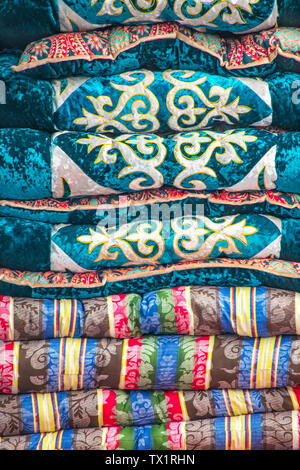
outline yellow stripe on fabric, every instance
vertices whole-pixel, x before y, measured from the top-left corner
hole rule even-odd
[[[107,450],[107,441],[108,427],[104,427],[103,429],[102,427],[101,444],[102,450]]]
[[[74,390],[78,389],[79,381],[80,378],[78,374],[83,375],[82,362],[84,359],[84,354],[86,342],[86,339],[70,338],[66,338],[65,343],[64,359],[65,363],[64,372],[64,390]],[[82,355],[81,352],[81,346],[82,348]]]
[[[183,419],[185,421],[189,421],[189,416],[187,410],[185,401],[183,392],[178,392],[179,400],[181,408]]]
[[[109,296],[107,298],[107,303],[108,317],[109,323],[110,337],[115,338],[115,328],[114,311],[112,298],[113,297]]]
[[[299,426],[299,412],[295,410],[293,411],[292,412],[292,428],[293,446],[293,450],[299,450],[300,447],[299,442],[300,433]]]
[[[250,287],[236,287],[236,293],[235,297],[236,309],[235,307],[236,315],[236,333],[241,336],[248,336],[253,337],[252,328],[252,321],[251,302],[252,294],[251,296],[252,291]]]
[[[299,403],[296,395],[292,387],[287,387],[287,390],[290,396],[293,406],[294,410],[299,410]]]
[[[15,342],[13,348],[13,371],[12,386],[11,393],[13,394],[17,394],[18,392],[19,372],[19,356],[20,344],[19,342]]]
[[[211,375],[210,373],[211,369],[212,357],[215,339],[215,336],[210,336],[209,339],[208,350],[206,367],[205,378],[205,389],[207,389],[210,387],[210,383]]]
[[[57,310],[59,313],[59,337],[73,337],[74,333],[72,334],[71,328],[72,324],[73,302],[71,299],[60,299],[59,302],[59,306]],[[74,315],[76,315],[76,309],[75,307],[74,310]],[[76,303],[75,306],[76,307]]]
[[[295,292],[295,318],[296,334],[299,335],[300,333],[300,294],[299,292]]]
[[[250,447],[247,442],[247,428],[249,424],[247,418],[251,419],[251,415],[242,415],[240,416],[235,416],[228,418],[228,434],[230,432],[229,450],[244,450],[248,448],[252,448],[250,443]]]
[[[39,424],[39,428],[40,432],[52,432],[56,430],[55,421],[55,411],[53,407],[52,398],[50,392],[45,394],[37,394],[36,396],[37,408]]]
[[[8,339],[12,341],[14,340],[14,301],[13,297],[10,297],[9,304],[9,337]]]
[[[248,413],[248,409],[245,395],[244,394],[243,390],[237,390],[231,389],[229,390],[228,391],[228,396],[233,415],[243,415]]]
[[[119,387],[120,389],[124,389],[125,385],[125,381],[127,368],[127,364],[128,344],[129,339],[125,339],[123,343],[122,358],[121,368],[120,377]]]
[[[97,389],[97,403],[98,421],[98,425],[100,429],[103,425],[103,393],[102,389]]]
[[[181,444],[181,449],[179,450],[186,450],[186,424],[185,422],[181,422],[180,425]]]
[[[59,440],[56,438],[60,437],[61,431],[56,431],[58,432],[44,434],[44,435],[41,442],[40,449],[41,450],[60,450],[60,447],[62,447],[56,444],[59,444]]]
[[[185,290],[186,304],[188,312],[189,320],[189,333],[190,335],[194,335],[195,326],[194,323],[194,314],[192,309],[191,298],[191,291],[189,286],[185,288]]]
[[[261,338],[259,344],[257,355],[257,361],[256,384],[256,388],[271,388],[272,384],[273,360],[274,355],[275,351],[276,337],[269,337],[267,338]]]

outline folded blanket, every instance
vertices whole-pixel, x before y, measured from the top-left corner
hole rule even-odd
[[[299,438],[299,428],[300,416],[299,411],[262,413],[261,414],[227,417],[220,417],[213,419],[205,419],[189,422],[174,422],[157,425],[150,425],[130,427],[109,427],[60,431],[53,433],[41,433],[0,438],[0,450],[215,450],[299,450],[300,445]],[[179,458],[184,459],[184,454]]]
[[[61,198],[79,196],[113,194],[161,187],[165,185],[188,190],[213,190],[223,188],[232,191],[275,189],[287,192],[299,192],[300,166],[300,132],[281,132],[277,133],[251,128],[220,132],[212,131],[198,131],[181,133],[167,137],[145,134],[124,135],[113,139],[105,135],[79,132],[64,132],[51,135],[47,133],[30,129],[0,129],[0,198],[9,199],[38,199],[49,197]]]
[[[293,0],[230,0],[225,2],[220,0],[198,1],[196,6],[194,0],[160,0],[144,3],[126,0],[116,3],[110,0],[48,0],[41,2],[34,0],[14,0],[13,4],[8,0],[2,0],[0,7],[0,47],[19,47],[33,40],[62,31],[86,31],[108,24],[158,22],[165,20],[172,21],[176,20],[183,24],[203,29],[232,31],[236,33],[266,29],[274,26],[279,12],[279,21],[285,25],[300,26],[299,17],[300,12],[298,3]],[[33,23],[32,18],[37,19]]]
[[[299,387],[288,388],[252,390],[234,390],[230,389],[201,391],[127,391],[104,389],[81,391],[57,392],[45,394],[38,393],[17,395],[0,395],[0,433],[2,437],[6,436],[60,431],[62,429],[75,429],[99,427],[152,425],[172,422],[189,421],[222,416],[235,416],[248,415],[249,420],[251,414],[299,410],[300,394]]]
[[[206,215],[203,207],[199,207],[198,215],[183,215],[174,205],[166,215],[147,217],[137,217],[135,221],[122,221],[108,220],[108,228],[103,220],[97,225],[54,225],[9,217],[0,217],[0,266],[7,268],[24,270],[84,272],[108,268],[176,263],[182,261],[198,261],[202,259],[223,257],[240,259],[263,258],[279,258],[296,262],[300,262],[300,219],[281,219],[265,215],[237,213],[233,215],[211,218]]]
[[[84,273],[40,272],[33,272],[4,269],[0,269],[0,295],[8,296],[57,299],[72,298],[82,299],[139,292],[141,294],[157,289],[178,287],[183,285],[200,286],[240,286],[247,287],[266,286],[300,292],[300,263],[281,260],[263,259],[234,259],[218,258],[198,261],[182,262],[166,265],[146,265],[139,267],[111,269]]]
[[[14,298],[0,295],[0,339],[6,341],[66,337],[85,337],[98,338],[105,337],[126,338],[137,337],[147,334],[172,334],[215,335],[223,333],[235,333],[242,336],[258,337],[285,334],[300,334],[300,293],[262,287],[255,288],[247,287],[220,287],[182,286],[171,289],[163,289],[142,295],[134,294],[115,295],[84,300],[68,299],[46,299]]]
[[[4,81],[6,93],[4,102],[0,107],[0,119],[1,127],[27,127],[53,132],[57,130],[91,131],[99,133],[109,132],[115,135],[140,132],[151,133],[177,132],[204,129],[221,122],[229,126],[254,126],[265,127],[272,125],[289,130],[300,130],[300,125],[298,117],[300,112],[299,85],[299,73],[275,73],[266,80],[244,77],[238,78],[207,74],[198,71],[178,70],[152,71],[142,69],[104,77],[72,77],[50,81],[34,79],[12,71],[10,65],[16,65],[17,57],[12,53],[3,53],[0,57],[0,79]]]
[[[140,68],[156,70],[175,69],[198,70],[214,74],[231,74],[245,76],[266,76],[277,70],[300,72],[300,30],[296,28],[283,28],[244,35],[239,38],[200,32],[176,23],[160,23],[156,25],[123,26],[105,29],[100,31],[59,34],[29,44],[24,51],[15,70],[37,78],[48,79],[72,76],[102,76],[125,72]]]
[[[238,214],[262,214],[279,218],[288,218],[300,219],[300,202],[299,195],[294,193],[284,193],[269,191],[228,192],[224,190],[215,192],[179,190],[172,188],[165,187],[155,190],[139,191],[129,194],[89,197],[61,199],[46,198],[39,200],[0,200],[0,217],[12,217],[18,219],[23,219],[50,224],[103,225],[109,227],[123,221],[133,222],[139,217],[145,220],[152,217],[165,219],[173,217],[175,213],[190,215],[204,214],[208,217],[232,216]]]
[[[254,389],[293,386],[300,384],[299,337],[290,335],[257,338],[241,337],[231,334],[215,336],[147,336],[131,339],[91,339],[71,338],[0,343],[0,393],[17,393],[47,392],[102,388],[127,389],[206,390],[212,388],[218,389],[229,388]]]

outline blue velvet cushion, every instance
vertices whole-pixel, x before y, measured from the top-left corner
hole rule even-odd
[[[270,28],[276,24],[278,12],[277,0],[231,0],[224,2],[219,0],[205,1],[198,1],[196,5],[194,0],[156,0],[145,6],[136,0],[78,0],[2,0],[0,6],[0,47],[22,47],[27,43],[40,38],[63,31],[88,31],[104,25],[113,24],[137,24],[149,22],[168,21],[177,21],[198,28],[205,28],[212,30],[231,31],[235,33],[244,33],[251,30],[258,30]],[[298,2],[287,0],[279,0],[279,21],[284,22],[286,27],[292,19],[293,26],[300,26],[300,19]]]
[[[285,192],[299,192],[300,167],[300,132],[270,132],[260,129],[249,128],[226,131],[209,130],[177,133],[172,136],[161,137],[153,134],[135,134],[112,138],[101,134],[78,132],[60,132],[52,135],[45,132],[29,129],[0,129],[0,199],[39,199],[47,197],[61,198],[78,196],[114,194],[162,187],[164,185],[185,190],[212,190],[224,188],[233,191],[275,189]]]

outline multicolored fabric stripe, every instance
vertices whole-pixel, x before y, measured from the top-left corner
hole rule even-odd
[[[193,421],[203,418],[249,415],[259,413],[290,411],[300,409],[300,388],[285,387],[287,388],[252,390],[231,389],[200,391],[148,391],[144,390],[136,391],[126,391],[107,389],[102,389],[83,391],[57,392],[43,394],[39,393],[16,395],[0,395],[0,436],[53,432],[71,428],[95,427],[134,426],[160,424],[168,422]]]
[[[75,299],[46,299],[16,298],[0,295],[0,339],[4,341],[38,339],[50,339],[60,337],[89,337],[96,338],[107,337],[124,338],[139,337],[145,334],[162,335],[166,334],[211,335],[226,333],[235,333],[242,336],[258,337],[285,334],[300,334],[300,293],[263,287],[223,287],[182,286],[169,289],[163,289],[142,295],[134,294],[115,295],[79,301]]]
[[[212,419],[202,419],[191,422],[171,422],[158,425],[131,426],[123,427],[119,426],[113,427],[92,428],[65,430],[49,433],[41,433],[4,437],[0,438],[0,450],[136,450],[211,450],[215,449],[224,450],[299,450],[300,420],[299,411],[285,411],[260,414],[225,417],[219,417]]]
[[[49,392],[101,388],[106,388],[136,390],[140,389],[199,390],[231,388],[253,389],[292,386],[300,384],[300,364],[294,350],[297,350],[299,341],[297,336],[283,336],[260,338],[241,337],[234,335],[202,336],[148,336],[139,338],[127,339],[109,339],[69,338],[21,342],[0,342],[0,393],[20,393]]]

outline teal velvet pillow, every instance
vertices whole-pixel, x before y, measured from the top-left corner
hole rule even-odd
[[[275,189],[286,192],[299,192],[300,166],[300,132],[287,132],[273,133],[260,129],[249,128],[226,131],[201,131],[185,132],[163,137],[151,134],[136,134],[112,138],[100,134],[77,132],[62,132],[52,135],[45,132],[28,129],[0,129],[0,199],[39,199],[47,197],[64,198],[77,196],[114,194],[162,187],[164,185],[184,190],[212,190],[224,188],[231,191]]]
[[[272,124],[290,130],[300,130],[300,122],[298,118],[300,111],[300,100],[298,94],[299,75],[291,73],[282,74],[277,73],[265,80],[249,78],[236,78],[205,74],[201,72],[168,70],[163,72],[144,70],[133,71],[107,77],[71,77],[67,79],[48,81],[19,76],[13,71],[7,72],[7,63],[15,64],[16,54],[3,54],[0,58],[0,80],[3,76],[6,89],[6,104],[0,105],[0,127],[28,127],[52,132],[56,130],[93,131],[98,133],[109,132],[113,134],[136,133],[176,132],[203,129],[221,122],[230,126],[237,125],[241,127],[252,126],[266,127]]]
[[[22,47],[27,43],[55,33],[74,31],[89,31],[108,24],[134,24],[165,21],[175,21],[198,28],[212,30],[230,31],[236,33],[244,33],[251,30],[259,30],[271,28],[276,24],[278,12],[277,0],[230,0],[222,3],[218,0],[204,1],[199,0],[196,7],[194,0],[159,0],[146,5],[142,4],[136,0],[114,0],[74,0],[45,0],[37,2],[37,0],[2,0],[0,6],[0,47]],[[280,13],[281,18],[292,17],[294,21],[293,26],[300,26],[296,7],[290,8],[290,0],[288,0],[286,5],[281,0]]]
[[[153,265],[222,257],[237,259],[266,258],[279,258],[292,261],[300,261],[300,218],[277,218],[265,213],[253,213],[251,206],[240,213],[240,205],[236,204],[231,214],[226,215],[221,205],[215,204],[213,210],[195,197],[192,204],[185,200],[174,201],[170,200],[167,204],[157,203],[132,207],[128,205],[125,211],[119,207],[114,210],[101,205],[97,212],[98,223],[90,224],[83,221],[79,224],[53,224],[13,217],[0,217],[0,266],[13,269],[80,272],[125,266]]]

